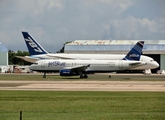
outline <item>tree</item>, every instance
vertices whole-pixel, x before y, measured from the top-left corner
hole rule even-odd
[[[12,65],[15,57],[15,52],[11,50],[10,51],[9,49],[8,54],[9,65]]]
[[[9,50],[8,53],[9,61],[9,65],[14,65],[12,64],[19,65],[28,65],[32,64],[28,62],[16,57],[17,56],[29,56],[29,52],[17,50],[19,51],[15,52],[11,50]]]

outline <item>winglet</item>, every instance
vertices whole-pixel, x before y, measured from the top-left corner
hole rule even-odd
[[[27,32],[22,32],[25,42],[29,51],[30,55],[36,55],[43,54],[47,54],[48,53],[35,39]]]
[[[140,41],[136,43],[136,44],[128,53],[123,59],[124,60],[130,60],[139,61],[141,56],[144,43],[144,41]]]

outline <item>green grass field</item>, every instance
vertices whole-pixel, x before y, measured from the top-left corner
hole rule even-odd
[[[130,119],[131,120],[135,119],[154,120],[165,120],[165,92],[74,92],[46,91],[0,91],[0,120],[19,120],[19,113],[22,109],[23,115],[23,120],[117,120],[126,120]]]
[[[58,91],[5,91],[1,90],[0,93],[0,120],[19,120],[20,116],[19,115],[21,110],[23,113],[23,120],[117,120],[126,120],[130,119],[131,120],[135,119],[154,120],[165,120],[165,92],[97,92],[80,92],[66,91],[62,92]],[[91,80],[100,81],[100,80],[107,81],[115,81],[113,80],[122,81],[164,81],[165,77],[162,75],[117,75],[112,75],[110,79],[107,75],[89,75],[89,79],[81,79],[77,76],[73,77],[62,77],[58,75],[48,75],[46,79],[42,78],[42,74],[38,75],[24,74],[0,74],[0,80],[24,80],[53,81],[58,80],[56,81],[81,80],[87,80],[93,81]],[[12,85],[7,85],[1,84],[0,86],[14,86]]]

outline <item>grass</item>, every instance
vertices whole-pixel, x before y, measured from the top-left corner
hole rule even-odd
[[[0,91],[0,120],[17,120],[20,118],[19,113],[21,110],[23,113],[23,120],[115,120],[129,120],[127,119],[134,120],[140,119],[151,120],[165,120],[165,92],[102,92],[96,91],[98,92],[82,91],[77,92],[75,91],[37,91]],[[111,74],[111,78],[108,77],[108,75],[89,75],[89,79],[81,79],[77,76],[71,77],[62,77],[58,75],[49,75],[44,79],[42,78],[42,74],[38,75],[28,74],[0,74],[0,80],[29,80],[48,81],[50,80],[55,81],[55,80],[59,81],[64,80],[62,81],[69,80],[90,80],[90,81],[94,80],[115,81],[115,80],[120,81],[164,81],[165,79],[164,75],[121,75]],[[15,84],[11,84],[7,83],[8,84],[0,84],[0,86],[6,87],[12,86],[16,86],[20,83]]]
[[[116,120],[140,119],[151,120],[161,120],[165,119],[165,92],[88,92],[76,92],[62,91],[64,92],[58,91],[0,91],[0,120],[19,120],[19,113],[22,109],[23,113],[23,120],[111,120],[109,119]]]
[[[92,74],[88,75],[88,79],[79,79],[79,76],[65,77],[58,75],[51,74],[47,75],[47,77],[46,78],[42,78],[43,74],[36,74],[38,75],[30,74],[0,74],[0,80],[31,80],[44,81],[48,80],[55,81],[62,81],[60,80],[64,81],[73,80],[71,81],[78,80],[82,80],[99,81],[165,81],[165,75],[146,75],[140,74],[142,75],[132,74],[124,74],[120,75],[116,74],[111,74],[110,73],[111,77],[110,79],[108,74],[106,75],[102,75]]]

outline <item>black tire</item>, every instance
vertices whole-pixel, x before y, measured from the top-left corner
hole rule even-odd
[[[88,78],[88,76],[86,74],[82,77],[87,78]]]
[[[46,75],[43,75],[43,78],[46,78]]]
[[[83,75],[80,75],[80,79],[84,78]]]

